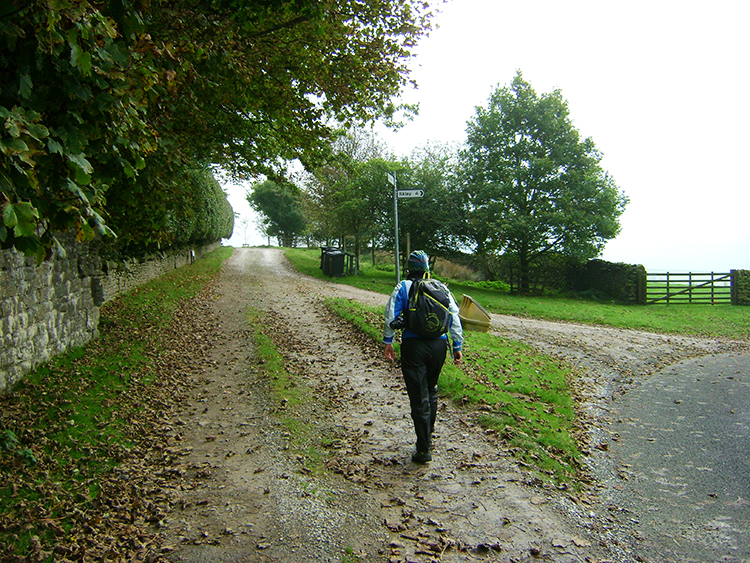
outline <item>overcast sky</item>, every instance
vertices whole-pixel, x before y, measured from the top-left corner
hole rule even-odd
[[[568,104],[572,121],[584,137],[591,137],[604,155],[602,164],[631,201],[621,220],[623,232],[608,244],[602,258],[615,262],[641,263],[650,271],[726,271],[732,268],[750,268],[750,193],[746,169],[750,147],[750,31],[750,3],[742,1],[604,0],[450,0],[435,21],[439,27],[420,43],[410,67],[419,89],[406,91],[403,101],[420,104],[420,116],[397,133],[381,133],[381,138],[397,155],[405,155],[427,142],[464,143],[466,124],[497,87],[509,84],[518,68],[539,95],[559,87]]]

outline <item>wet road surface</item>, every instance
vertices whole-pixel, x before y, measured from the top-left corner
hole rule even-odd
[[[680,562],[719,562],[734,563],[750,561],[750,354],[718,354],[684,361],[664,369],[629,392],[616,403],[616,421],[611,428],[613,439],[610,448],[623,479],[610,499],[637,522],[642,557],[647,561]]]

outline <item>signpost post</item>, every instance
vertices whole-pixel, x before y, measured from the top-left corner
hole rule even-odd
[[[395,172],[388,172],[387,174],[388,180],[393,187],[394,193],[394,206],[395,252],[395,262],[396,284],[400,283],[400,268],[399,245],[398,213],[397,182]]]
[[[389,183],[393,186],[394,196],[395,253],[396,284],[400,282],[399,237],[398,216],[398,199],[405,198],[420,198],[424,196],[424,190],[418,189],[398,190],[395,172],[387,172],[387,176]]]

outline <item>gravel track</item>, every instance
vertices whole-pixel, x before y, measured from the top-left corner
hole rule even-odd
[[[335,295],[383,307],[386,296],[302,276],[294,272],[277,249],[237,249],[227,262],[217,286],[213,310],[218,333],[211,360],[194,373],[196,388],[180,417],[181,439],[174,449],[181,460],[182,484],[173,494],[171,515],[164,520],[163,537],[175,549],[169,558],[175,562],[226,561],[290,562],[329,561],[449,562],[470,561],[616,561],[626,563],[636,560],[639,539],[632,534],[632,524],[609,505],[606,491],[618,477],[607,451],[607,423],[613,400],[633,386],[636,380],[680,359],[740,349],[746,345],[493,315],[493,330],[507,338],[515,338],[578,365],[593,446],[589,463],[600,484],[582,496],[540,484],[506,453],[498,440],[475,424],[472,414],[441,401],[433,462],[421,467],[410,462],[414,439],[402,377],[382,357],[380,348],[326,314],[321,299]],[[247,312],[251,309],[263,311],[265,322],[285,357],[287,369],[297,375],[316,400],[297,407],[269,400],[268,383],[253,348]],[[298,449],[281,423],[287,409],[310,423],[329,445],[328,472],[309,472],[305,452]]]

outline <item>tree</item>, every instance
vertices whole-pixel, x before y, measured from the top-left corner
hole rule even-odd
[[[266,180],[252,189],[248,194],[247,199],[252,208],[262,215],[265,234],[269,236],[276,236],[280,245],[287,247],[294,247],[299,237],[304,234],[306,223],[301,200],[300,190],[292,184],[283,180],[278,183],[270,180]]]
[[[87,0],[9,0],[0,7],[0,211],[0,247],[13,247],[40,258],[55,243],[54,232],[74,229],[80,241],[111,232],[106,221],[112,206],[120,206],[120,217],[147,203],[146,215],[156,214],[155,223],[164,222],[179,190],[179,170],[219,166],[237,178],[273,176],[292,158],[312,167],[325,159],[335,130],[331,123],[351,123],[394,116],[393,100],[408,82],[407,62],[418,39],[430,29],[431,10],[423,0],[144,0],[114,0],[92,3]],[[144,244],[158,243],[154,229],[143,230]]]
[[[461,230],[457,223],[459,207],[449,193],[448,186],[455,167],[455,152],[446,146],[428,145],[414,152],[412,156],[399,162],[386,160],[377,156],[382,152],[376,142],[359,130],[349,132],[334,144],[334,151],[338,158],[336,163],[317,169],[307,184],[308,195],[314,204],[313,211],[318,232],[323,239],[354,237],[355,254],[359,255],[361,241],[369,239],[374,243],[394,248],[394,214],[393,189],[387,179],[388,172],[396,172],[399,189],[423,189],[425,196],[418,199],[403,199],[399,201],[399,221],[401,241],[408,232],[415,248],[426,249],[433,256],[455,253],[457,237],[452,234]]]
[[[331,150],[334,157],[327,163],[312,170],[305,182],[316,236],[321,240],[338,240],[343,242],[346,237],[353,237],[355,256],[359,256],[361,241],[373,238],[377,223],[382,214],[382,200],[387,192],[385,187],[388,163],[380,158],[382,149],[371,133],[362,128],[353,127],[342,131],[332,144]]]
[[[542,256],[555,252],[583,260],[595,257],[602,251],[605,242],[618,234],[620,217],[628,201],[608,174],[600,167],[601,155],[590,138],[582,140],[570,120],[568,107],[559,90],[539,96],[523,78],[519,70],[509,87],[498,88],[490,98],[487,108],[477,107],[476,115],[468,124],[467,146],[461,153],[460,173],[463,184],[463,205],[467,219],[466,238],[479,256],[487,260],[502,254],[514,257],[518,261],[521,291],[529,291],[530,267]]]
[[[40,1],[14,0],[0,8],[0,181],[0,206],[4,218],[0,226],[0,248],[12,247],[41,259],[47,249],[55,245],[54,232],[74,229],[79,240],[92,238],[95,234],[111,234],[104,221],[105,192],[117,176],[135,173],[145,165],[144,157],[157,146],[145,120],[144,89],[136,87],[128,72],[132,57],[112,21],[87,2],[79,1],[52,4]],[[133,76],[139,76],[137,63]]]
[[[425,193],[422,198],[399,200],[399,222],[402,235],[409,232],[412,249],[423,249],[432,257],[453,255],[461,240],[456,234],[462,232],[460,207],[450,191],[455,173],[455,150],[447,145],[427,144],[413,151],[409,159],[403,163],[403,171],[399,173],[398,187],[405,189],[421,189]]]
[[[361,250],[361,241],[371,240],[374,247],[385,218],[391,215],[392,201],[388,187],[387,174],[393,164],[381,158],[374,158],[365,162],[357,163],[353,177],[343,195],[347,198],[346,204],[342,205],[340,213],[343,222],[348,228],[347,234],[354,237],[354,252],[357,259],[357,268],[359,264],[358,260]]]

